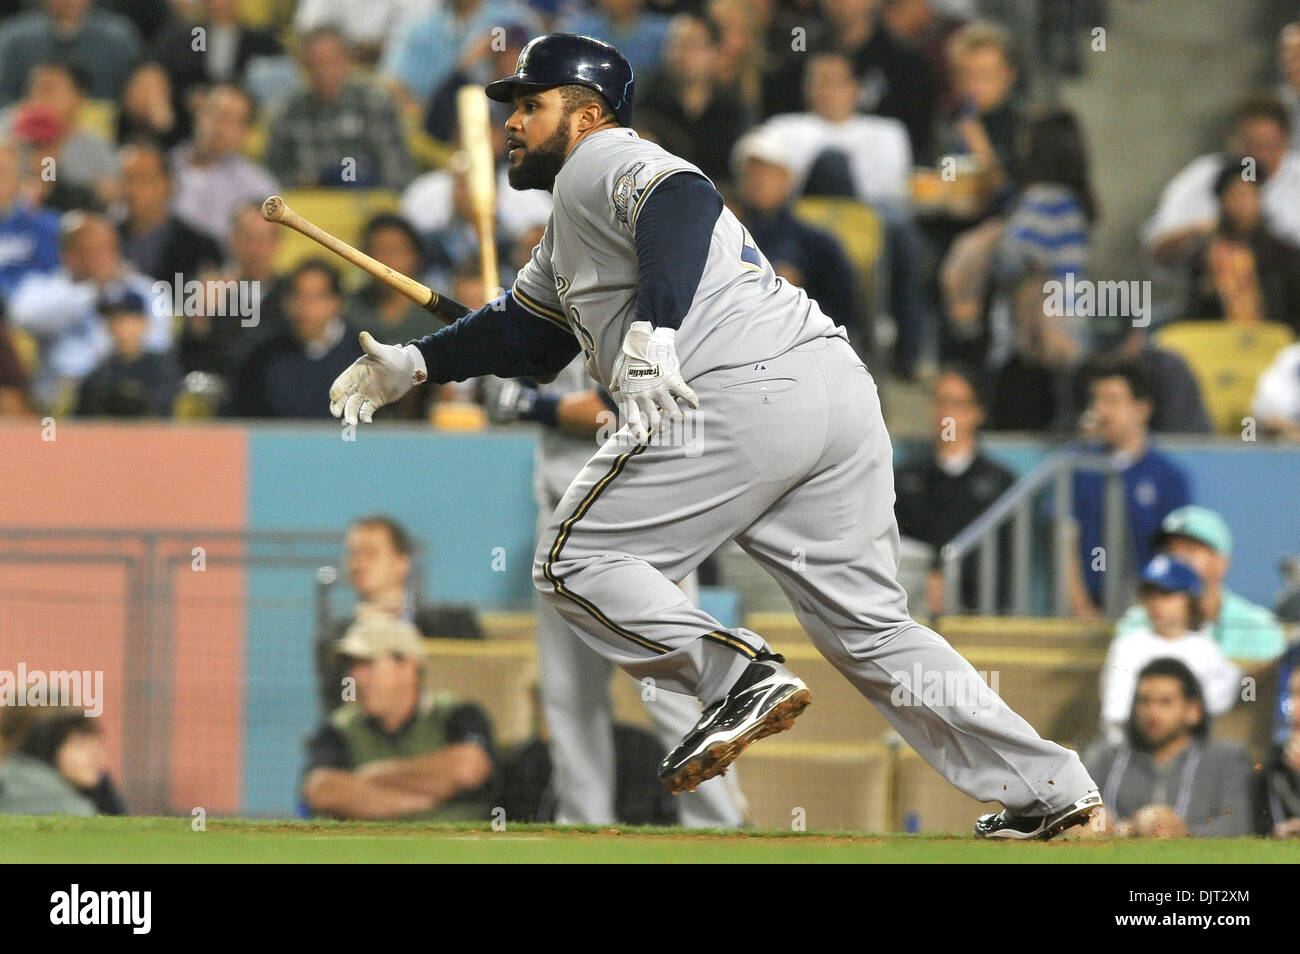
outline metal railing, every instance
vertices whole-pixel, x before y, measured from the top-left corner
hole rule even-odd
[[[338,560],[343,536],[337,531],[258,531],[200,528],[145,530],[122,528],[49,528],[0,526],[0,566],[36,567],[116,566],[122,571],[120,597],[115,589],[109,599],[122,613],[122,653],[121,721],[130,743],[123,746],[121,786],[132,812],[161,814],[177,810],[168,797],[173,750],[174,652],[177,635],[177,574],[192,564],[196,547],[202,547],[204,566],[313,570]],[[85,604],[94,594],[82,592],[50,593],[47,582],[32,595],[47,607],[59,602],[69,619],[68,631],[50,634],[61,640],[79,641],[77,622],[84,622],[97,608]],[[0,585],[0,617],[15,611],[21,599]],[[0,658],[11,663],[9,647],[0,638]],[[306,603],[311,599],[310,584],[305,581],[299,598]],[[0,637],[6,628],[0,619]]]
[[[1062,450],[1046,458],[1020,479],[940,550],[940,564],[945,586],[945,613],[961,611],[962,563],[972,554],[978,554],[977,612],[995,615],[999,610],[999,575],[1009,573],[1005,611],[1012,615],[1032,615],[1032,589],[1035,545],[1033,523],[1039,495],[1052,490],[1050,565],[1052,577],[1051,612],[1057,616],[1071,616],[1071,569],[1079,558],[1073,515],[1074,476],[1081,471],[1101,472],[1104,479],[1104,523],[1102,541],[1103,612],[1110,618],[1118,618],[1128,605],[1132,581],[1131,550],[1124,482],[1124,468],[1105,455]],[[998,553],[1004,546],[1010,553]]]

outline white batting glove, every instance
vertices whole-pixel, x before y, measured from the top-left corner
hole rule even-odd
[[[427,379],[422,360],[417,361],[410,351],[416,350],[414,345],[402,346],[380,344],[367,330],[359,334],[359,343],[365,353],[336,378],[329,392],[331,414],[337,418],[341,416],[345,424],[356,426],[358,421],[370,423],[376,410],[401,398],[416,384]]]
[[[676,400],[680,398],[693,408],[699,408],[697,394],[684,382],[675,350],[675,329],[665,327],[655,328],[646,320],[631,323],[613,368],[613,381],[610,387],[611,394],[618,396],[632,436],[639,443],[647,440],[650,432],[660,426],[661,412],[672,421],[680,421],[684,418]]]

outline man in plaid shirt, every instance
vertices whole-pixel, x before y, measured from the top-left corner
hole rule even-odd
[[[413,169],[398,108],[391,95],[372,83],[348,79],[354,63],[345,38],[334,27],[322,27],[305,36],[300,47],[310,89],[292,98],[271,125],[265,158],[266,167],[287,187],[340,186],[350,185],[401,189],[411,181]]]

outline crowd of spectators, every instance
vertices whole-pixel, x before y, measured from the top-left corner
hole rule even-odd
[[[618,45],[635,67],[637,132],[694,161],[722,190],[779,273],[804,286],[862,349],[880,378],[932,380],[940,364],[963,363],[985,403],[984,429],[1069,436],[1087,415],[1086,371],[1101,363],[1138,362],[1153,380],[1152,431],[1204,433],[1211,429],[1196,377],[1177,353],[1157,346],[1146,321],[1063,302],[1048,286],[1099,280],[1092,231],[1105,210],[1096,193],[1085,125],[1053,101],[1046,72],[1079,72],[1074,4],[1005,3],[992,0],[386,0],[361,7],[335,0],[260,5],[232,0],[16,0],[0,14],[0,413],[142,416],[210,415],[326,418],[325,393],[286,393],[316,384],[351,351],[358,329],[395,342],[428,330],[408,303],[345,269],[337,279],[283,255],[284,235],[257,220],[256,203],[283,189],[376,190],[394,199],[354,237],[389,265],[481,303],[495,291],[474,286],[479,245],[456,141],[456,90],[508,72],[529,37],[553,29],[586,32]],[[1280,32],[1275,89],[1243,89],[1223,151],[1194,159],[1155,196],[1140,238],[1152,274],[1174,282],[1154,325],[1186,319],[1300,327],[1300,131],[1300,24]],[[546,193],[510,194],[502,176],[497,231],[503,288],[535,242],[550,210]],[[1295,357],[1285,354],[1261,381],[1256,410],[1262,430],[1291,438],[1300,433],[1300,387],[1286,373]],[[101,302],[123,297],[122,286],[144,296],[149,326],[142,359],[121,352]],[[869,262],[854,257],[863,219],[819,216],[802,201],[821,198],[868,209],[880,236]],[[150,393],[150,400],[83,400],[88,378],[107,362],[124,389]],[[474,398],[471,387],[420,396],[385,417],[429,420],[438,397]],[[491,106],[498,126],[509,107]]]

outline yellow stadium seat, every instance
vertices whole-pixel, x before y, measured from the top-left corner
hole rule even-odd
[[[456,150],[455,144],[443,142],[431,136],[422,127],[422,117],[418,114],[405,113],[403,117],[407,147],[417,164],[423,169],[439,169],[447,166]]]
[[[271,28],[284,18],[284,11],[279,9],[287,5],[277,0],[238,0],[237,9],[237,16],[240,23],[244,26],[263,29]]]
[[[809,828],[898,831],[913,825],[923,832],[967,832],[974,817],[987,809],[950,785],[892,732],[889,724],[809,642],[793,613],[749,614],[745,626],[763,633],[808,683],[816,701],[789,732],[748,750],[738,766],[739,782],[749,800],[754,823],[762,828],[787,828],[798,818]],[[1098,680],[1110,637],[1105,622],[999,617],[949,617],[941,631],[1007,703],[1041,733],[1065,745],[1082,748],[1096,736],[1099,717]],[[488,614],[482,619],[488,640],[425,640],[428,685],[483,704],[503,745],[518,743],[536,730],[532,693],[536,678],[536,647],[532,614]],[[1256,680],[1257,698],[1215,721],[1215,736],[1244,743],[1257,760],[1268,751],[1276,706],[1277,662],[1245,670]],[[612,677],[611,693],[616,719],[649,727],[640,683],[617,671]]]
[[[259,118],[252,123],[243,150],[245,157],[254,162],[261,162],[265,152],[268,136],[267,124],[264,119]]]
[[[77,116],[77,124],[83,129],[98,135],[110,143],[116,142],[116,125],[118,113],[118,105],[112,100],[89,99],[84,102]]]
[[[11,326],[6,329],[15,352],[24,370],[29,376],[35,373],[39,359],[39,347],[34,337],[27,332]]]
[[[359,246],[362,232],[367,221],[378,213],[399,211],[399,194],[388,189],[335,189],[306,189],[285,191],[284,197],[289,207],[327,232],[354,246]],[[325,249],[296,231],[284,229],[277,264],[281,270],[290,270],[309,257],[334,258]],[[343,269],[344,283],[350,287],[356,287],[363,283],[364,275],[359,269],[348,267]],[[344,265],[339,259],[334,264]]]
[[[869,206],[850,198],[816,196],[801,198],[794,208],[797,218],[831,232],[838,238],[848,258],[868,280],[872,277],[882,251],[884,236],[883,224],[879,217]]]
[[[878,310],[882,289],[878,272],[884,244],[884,228],[882,220],[869,206],[853,198],[816,196],[800,198],[795,207],[796,216],[807,223],[822,228],[836,236],[857,275],[858,318],[867,327]]]
[[[1294,335],[1287,326],[1277,323],[1242,324],[1214,320],[1177,322],[1162,329],[1155,336],[1156,343],[1182,356],[1188,363],[1199,384],[1208,414],[1216,432],[1240,434],[1244,419],[1249,416],[1257,380],[1281,349],[1292,343]]]

